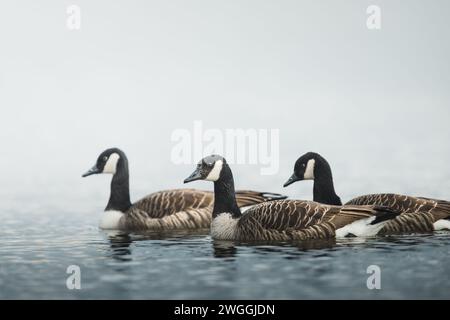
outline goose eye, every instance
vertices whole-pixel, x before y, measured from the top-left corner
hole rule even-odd
[[[306,164],[304,163],[303,162],[302,167],[306,167]]]
[[[104,156],[102,160],[105,162],[107,161],[108,157],[106,156]]]

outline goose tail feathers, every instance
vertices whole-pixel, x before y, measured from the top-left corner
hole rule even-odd
[[[374,215],[376,218],[371,222],[371,226],[382,222],[386,222],[390,220],[395,218],[402,213],[401,211],[397,211],[392,209],[392,208],[384,206],[376,206],[373,208],[375,211]]]

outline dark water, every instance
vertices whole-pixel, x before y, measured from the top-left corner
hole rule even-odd
[[[0,247],[0,299],[41,299],[95,299],[110,298],[115,299],[156,298],[172,299],[269,298],[303,299],[314,298],[360,298],[367,299],[390,298],[450,298],[450,233],[440,233],[429,235],[401,236],[396,237],[301,243],[260,243],[256,244],[216,241],[212,240],[206,231],[165,233],[151,233],[144,235],[120,233],[106,233],[97,229],[98,215],[54,210],[50,213],[8,213],[2,215],[2,243]],[[81,290],[69,290],[66,286],[66,270],[69,265],[78,265],[81,269]],[[366,271],[369,265],[378,265],[381,269],[381,290],[368,290],[366,283],[368,275]]]

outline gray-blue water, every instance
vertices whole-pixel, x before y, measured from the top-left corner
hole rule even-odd
[[[2,242],[0,248],[0,298],[5,299],[102,299],[106,298],[121,299],[162,298],[166,299],[275,298],[297,299],[314,298],[450,298],[450,233],[338,241],[312,242],[299,244],[281,243],[264,243],[256,244],[216,241],[212,240],[206,231],[195,232],[151,233],[144,235],[120,233],[107,233],[97,229],[98,216],[78,213],[61,208],[45,212],[10,212],[2,217]],[[69,265],[79,265],[81,272],[81,290],[69,290],[66,285],[67,274],[66,270]],[[381,290],[369,290],[366,283],[369,276],[366,272],[369,265],[378,265],[381,270]]]

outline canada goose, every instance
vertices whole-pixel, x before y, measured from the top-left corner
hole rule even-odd
[[[157,230],[209,228],[211,220],[212,205],[214,198],[212,192],[192,189],[177,189],[155,192],[132,204],[130,201],[128,161],[124,152],[116,148],[106,150],[100,154],[95,165],[81,177],[86,177],[94,174],[107,173],[113,175],[111,185],[110,197],[103,216],[100,222],[100,228],[105,229],[136,230]],[[282,195],[249,191],[239,191],[237,195],[238,203],[240,207],[252,205],[280,197]]]
[[[450,229],[450,221],[448,220],[450,216],[450,202],[441,200],[395,194],[371,194],[358,197],[347,202],[346,205],[376,205],[389,207],[396,211],[403,212],[395,219],[389,221],[379,234],[389,234],[419,232],[429,232],[436,230]],[[341,200],[335,192],[332,175],[331,168],[327,161],[320,154],[309,152],[300,157],[296,162],[294,168],[294,172],[284,185],[285,187],[297,181],[304,180],[314,180],[313,195],[313,201],[331,205],[342,205]]]
[[[225,240],[301,240],[349,236],[374,236],[388,220],[393,218],[398,214],[390,209],[374,206],[330,206],[308,201],[292,200],[277,200],[256,205],[249,209],[243,214],[239,208],[235,196],[233,175],[225,159],[217,155],[211,155],[201,160],[198,164],[196,170],[183,182],[187,183],[197,180],[205,180],[214,182],[214,205],[211,226],[211,235],[214,239]]]

